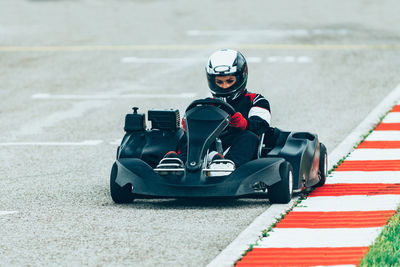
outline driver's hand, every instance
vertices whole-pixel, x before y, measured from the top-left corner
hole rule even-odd
[[[233,127],[240,128],[241,130],[245,130],[247,126],[247,121],[240,112],[236,112],[235,114],[231,116],[230,125]]]

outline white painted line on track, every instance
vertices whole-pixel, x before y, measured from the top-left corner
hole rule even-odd
[[[167,64],[186,63],[202,62],[206,62],[206,58],[145,58],[129,57],[125,57],[121,59],[122,64],[123,63],[135,63],[150,64],[154,63],[163,64]]]
[[[149,64],[167,64],[188,63],[202,63],[207,62],[207,58],[147,58],[129,57],[125,57],[121,59],[121,63]],[[313,61],[312,58],[305,56],[271,56],[266,58],[267,63],[309,63]],[[248,63],[259,63],[263,62],[263,59],[259,57],[247,57],[246,59]]]
[[[4,46],[0,45],[0,53],[31,52],[76,52],[83,51],[96,52],[103,51],[158,51],[195,51],[202,50],[207,51],[219,49],[221,48],[221,44],[191,44],[169,45],[164,45],[158,44],[150,45],[92,45],[60,46]],[[358,50],[364,51],[371,50],[391,51],[396,50],[400,50],[400,45],[387,43],[385,44],[323,44],[285,43],[252,43],[240,44],[236,43],[225,43],[224,46],[242,50],[240,49],[253,50],[265,50],[263,51],[278,50],[284,51],[291,50],[297,51],[301,50],[310,51],[321,50],[325,51]]]
[[[309,63],[313,61],[313,59],[309,57],[305,56],[300,56],[298,57],[297,58],[297,62],[300,63]]]
[[[262,231],[268,227],[266,226],[272,225],[276,220],[278,218],[293,206],[296,201],[297,201],[298,197],[294,197],[288,204],[276,204],[272,205],[263,213],[259,216],[229,245],[212,261],[206,267],[214,267],[233,266],[236,260],[248,249],[249,245],[257,242]]]
[[[121,59],[122,64],[123,63],[127,63],[148,64],[167,64],[186,63],[203,63],[207,62],[207,58],[147,58],[129,57],[125,57]],[[250,63],[258,63],[262,62],[262,58],[258,57],[248,57],[247,56],[246,61]]]
[[[62,121],[69,119],[73,119],[81,117],[87,112],[93,109],[103,107],[107,103],[104,101],[81,101],[83,102],[72,103],[71,107],[67,109],[63,109],[52,113],[44,117],[40,117],[31,119],[23,123],[20,129],[16,132],[15,136],[24,135],[31,135],[40,134],[45,131],[45,129],[53,126],[58,124],[62,125]]]
[[[359,247],[368,246],[373,243],[378,236],[382,229],[382,227],[372,227],[370,228],[347,228],[325,229],[290,228],[276,228],[271,232],[269,232],[269,236],[261,241],[257,247],[268,248],[280,248],[289,247],[293,248],[318,247]]]
[[[400,141],[400,131],[374,131],[364,140],[368,141]]]
[[[360,142],[367,132],[368,133],[379,122],[381,117],[392,107],[396,104],[400,98],[400,83],[397,87],[392,90],[392,92],[387,95],[368,115],[338,146],[329,154],[328,159],[328,169],[330,169],[341,159],[350,152],[354,150],[353,147],[359,142]],[[367,139],[374,135],[379,132],[388,132],[386,131],[374,131]],[[398,131],[397,134],[400,141],[400,135]],[[387,138],[382,140],[388,140]]]
[[[399,183],[400,179],[400,171],[377,171],[373,172],[351,171],[339,171],[337,172],[332,172],[326,181],[326,184],[348,183],[355,184],[360,183],[364,184],[375,183]]]
[[[39,93],[32,95],[32,99],[56,100],[101,100],[124,99],[144,99],[142,98],[151,99],[156,99],[163,98],[161,99],[169,98],[167,99],[174,98],[172,99],[181,98],[195,98],[197,94],[190,92],[185,92],[177,94],[98,94],[88,95],[70,94],[58,95],[43,93]]]
[[[355,149],[346,159],[346,161],[363,160],[400,160],[400,149]],[[399,134],[400,136],[400,131]]]
[[[186,32],[187,35],[192,37],[203,36],[239,36],[237,35],[246,36],[258,36],[274,38],[300,37],[318,36],[325,35],[337,35],[344,36],[349,34],[349,30],[345,29],[262,29],[258,30],[203,30],[190,30]]]
[[[362,195],[353,195],[349,196],[331,196],[309,197],[301,202],[301,204],[294,208],[293,211],[297,211],[312,212],[316,211],[320,212],[341,211],[367,211],[390,210],[396,210],[400,203],[400,195],[374,195],[370,196]]]
[[[76,142],[4,142],[0,143],[0,146],[96,146],[104,142],[101,140],[84,140],[86,141]]]
[[[392,112],[388,114],[387,115],[383,120],[382,122],[385,123],[400,123],[400,112]]]
[[[113,145],[120,145],[122,140],[122,138],[118,138],[120,139],[116,139],[113,141],[108,142],[108,144]]]
[[[294,56],[271,56],[266,59],[268,63],[308,63],[312,62],[312,58],[304,56],[298,56],[300,57]]]
[[[18,213],[18,211],[0,211],[0,216],[14,214]]]

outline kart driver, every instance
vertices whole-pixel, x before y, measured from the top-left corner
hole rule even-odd
[[[209,157],[211,161],[224,158],[232,161],[237,167],[255,158],[259,142],[259,135],[266,132],[269,128],[271,116],[269,102],[260,94],[248,92],[246,88],[248,73],[248,69],[246,61],[244,57],[240,52],[228,49],[222,49],[215,52],[210,56],[206,68],[206,72],[209,88],[213,97],[225,101],[235,109],[236,113],[231,116],[230,126],[226,134],[220,137],[224,154],[223,156],[215,151],[210,152]],[[179,157],[186,162],[186,145],[176,152],[172,151],[168,152],[166,157],[171,158]],[[183,126],[185,130],[184,120],[182,121]]]

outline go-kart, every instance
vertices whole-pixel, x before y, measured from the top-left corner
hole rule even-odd
[[[194,101],[187,108],[185,114],[187,154],[187,159],[185,165],[167,164],[160,164],[160,161],[168,151],[175,150],[183,139],[184,132],[180,125],[179,110],[148,110],[148,118],[152,125],[150,130],[146,130],[146,122],[145,115],[137,112],[138,108],[134,108],[133,114],[127,114],[125,118],[125,134],[117,151],[116,160],[112,167],[110,179],[111,197],[115,203],[130,203],[136,198],[193,198],[216,197],[267,197],[271,203],[288,203],[291,199],[293,193],[301,192],[307,188],[321,186],[325,183],[327,172],[327,151],[325,146],[320,143],[316,134],[305,132],[288,132],[273,128],[261,136],[257,154],[254,159],[234,169],[210,169],[207,158],[211,145],[217,141],[228,130],[230,118],[235,112],[232,106],[222,100],[206,98]]]

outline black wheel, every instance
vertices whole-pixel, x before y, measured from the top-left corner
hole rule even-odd
[[[119,204],[124,203],[131,203],[134,199],[134,195],[131,190],[131,184],[128,184],[122,187],[118,185],[115,181],[117,176],[118,168],[116,163],[114,163],[112,167],[110,178],[110,188],[111,196],[114,202]]]
[[[289,202],[290,202],[292,196],[293,190],[293,170],[291,165],[289,162],[285,161],[280,165],[279,170],[281,178],[281,181],[275,184],[274,184],[268,188],[268,195],[270,203],[275,204],[273,203],[285,204]]]
[[[328,168],[327,164],[328,160],[327,155],[327,150],[324,144],[320,143],[320,155],[319,166],[319,170],[318,174],[320,178],[320,181],[313,187],[320,187],[324,185],[326,181]]]

